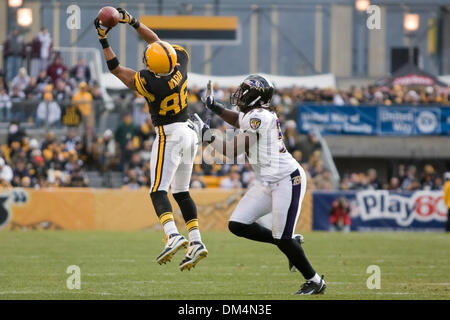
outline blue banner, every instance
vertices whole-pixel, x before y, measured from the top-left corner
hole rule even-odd
[[[442,191],[395,192],[384,190],[366,190],[362,191],[339,191],[335,192],[317,191],[313,192],[313,230],[329,230],[330,226],[330,216],[333,202],[342,196],[346,198],[350,209],[351,230],[356,231],[378,231],[401,230],[444,231],[447,218],[447,208],[444,202]]]
[[[300,105],[298,115],[299,130],[303,133],[306,133],[317,127],[322,133],[330,135],[337,134],[342,135],[342,134],[394,136],[429,135],[450,135],[450,107],[403,107],[381,106],[332,106]]]

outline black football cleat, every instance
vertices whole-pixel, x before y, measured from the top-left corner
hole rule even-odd
[[[308,281],[304,283],[300,289],[294,294],[299,295],[309,295],[322,294],[325,292],[326,286],[325,282],[323,279],[324,277],[323,274],[320,283],[317,283],[312,281]]]
[[[304,236],[300,234],[295,234],[293,238],[295,240],[298,242],[299,242],[300,245],[304,243]],[[297,270],[297,269],[289,260],[289,268],[290,272],[296,272]]]

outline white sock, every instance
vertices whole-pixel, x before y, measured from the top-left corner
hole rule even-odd
[[[165,234],[168,235],[175,233],[179,233],[177,228],[174,222],[175,221],[169,221],[165,223],[163,227],[164,229]]]
[[[201,235],[199,230],[197,229],[192,229],[194,230],[189,231],[188,235],[189,239],[189,242],[196,241],[197,241],[201,242]]]
[[[310,281],[317,283],[320,283],[321,281],[321,277],[316,273],[313,278],[307,280]]]

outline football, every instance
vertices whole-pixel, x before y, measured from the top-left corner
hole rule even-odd
[[[101,8],[98,14],[98,19],[100,20],[100,24],[108,28],[110,27],[114,27],[119,21],[120,17],[118,10],[113,7],[109,6],[108,6]]]

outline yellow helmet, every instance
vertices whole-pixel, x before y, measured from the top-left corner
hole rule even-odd
[[[170,74],[174,69],[177,63],[177,55],[175,50],[168,42],[162,41],[156,41],[147,46],[144,52],[143,62],[147,67],[148,69],[157,75],[162,75],[162,76]]]

